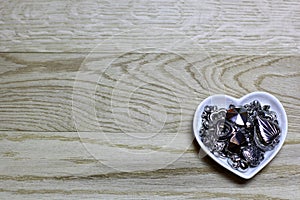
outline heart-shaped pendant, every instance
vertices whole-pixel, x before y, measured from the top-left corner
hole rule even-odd
[[[214,95],[207,98],[201,102],[196,111],[194,116],[193,125],[194,134],[202,150],[214,160],[222,166],[237,175],[246,179],[250,179],[262,169],[274,158],[281,148],[283,144],[287,134],[288,125],[287,118],[284,108],[277,98],[270,94],[265,92],[253,92],[239,99],[234,98],[226,95]]]

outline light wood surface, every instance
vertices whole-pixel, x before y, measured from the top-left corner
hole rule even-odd
[[[180,1],[49,1],[16,0],[0,2],[0,189],[0,199],[203,199],[300,199],[300,159],[299,155],[300,141],[300,66],[300,3],[296,1]],[[194,139],[192,129],[193,114],[198,104],[209,95],[221,93],[239,97],[254,91],[266,91],[276,96],[282,103],[287,113],[289,123],[287,139],[282,149],[272,162],[250,181],[242,180],[219,166],[209,158],[198,155],[199,146]]]

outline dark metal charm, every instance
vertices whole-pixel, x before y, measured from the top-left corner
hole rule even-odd
[[[256,143],[261,149],[266,150],[271,150],[278,141],[277,139],[280,135],[280,131],[279,126],[275,123],[267,119],[262,118],[258,116],[257,117],[257,124],[254,128],[255,140]]]
[[[242,149],[242,154],[246,162],[252,167],[258,166],[261,161],[262,161],[264,157],[263,156],[263,152],[259,150],[256,146],[252,145],[250,145]]]
[[[202,141],[215,156],[220,157],[227,158],[228,164],[233,168],[241,171],[245,171],[250,167],[255,167],[259,165],[264,158],[264,154],[265,152],[273,149],[279,141],[280,130],[275,112],[269,110],[271,106],[267,105],[262,106],[258,101],[254,101],[237,108],[235,105],[230,105],[228,109],[222,108],[217,109],[217,106],[206,106],[202,114],[202,128],[201,126],[200,134]]]

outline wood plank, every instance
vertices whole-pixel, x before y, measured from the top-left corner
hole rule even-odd
[[[89,141],[90,132],[79,132],[84,137],[80,138],[77,132],[18,132],[1,132],[0,149],[0,180],[1,184],[0,197],[22,198],[26,199],[35,198],[63,198],[67,199],[78,198],[138,198],[157,198],[161,199],[170,198],[235,198],[246,199],[250,198],[263,199],[294,199],[300,196],[298,188],[300,172],[300,165],[298,152],[300,139],[298,134],[289,134],[287,141],[278,155],[265,169],[251,180],[243,180],[231,174],[206,157],[199,160],[197,153],[199,147],[192,140],[191,133],[186,133],[177,141],[177,151],[170,151],[177,154],[178,158],[166,166],[162,167],[171,155],[166,152],[166,148],[160,148],[162,143],[157,143],[157,147],[154,151],[159,155],[159,159],[152,160],[153,156],[149,153],[144,153],[144,159],[137,162],[135,155],[139,152],[143,154],[144,149],[137,148],[141,145],[140,141],[123,141],[123,146],[114,148],[122,148],[127,150],[127,154],[115,154],[111,152],[110,144],[102,141],[107,138]],[[103,153],[110,152],[110,161],[119,160],[117,168],[112,168],[106,165],[105,161],[93,157],[85,148],[83,143],[92,142],[98,144],[98,151]],[[133,171],[125,172],[119,171],[123,166],[134,162],[136,165]],[[148,170],[144,167],[156,164],[152,170]],[[118,140],[118,134],[113,134],[114,139]],[[170,139],[166,136],[162,141],[166,142]]]
[[[0,2],[0,35],[1,41],[0,52],[88,52],[105,40],[112,37],[125,41],[130,40],[123,46],[133,46],[152,40],[157,45],[167,46],[170,40],[178,41],[183,37],[193,40],[196,44],[201,46],[209,52],[213,52],[230,54],[257,55],[299,55],[300,32],[300,2],[296,0],[284,1],[239,1],[235,2],[218,0],[199,2],[195,0],[178,1],[174,0],[166,1],[116,1],[95,0],[81,1],[74,0],[66,1],[52,0],[48,1],[38,0],[8,0]],[[195,50],[194,46],[189,46],[186,50]]]
[[[300,2],[296,0],[282,1],[236,1],[216,0],[199,2],[195,0],[141,1],[70,0],[66,1],[52,0],[9,0],[0,2],[0,199],[214,199],[300,199],[300,159],[298,151],[300,146],[299,123],[300,117],[300,33]],[[289,124],[288,134],[283,148],[270,164],[251,180],[242,180],[221,167],[207,157],[199,156],[199,146],[193,137],[191,124],[194,112],[198,104],[209,95],[220,93],[239,97],[257,90],[273,93],[283,104],[287,113]]]
[[[140,53],[130,52],[124,55],[120,55],[94,53],[89,55],[83,54],[8,54],[4,53],[0,54],[0,89],[0,130],[41,131],[99,131],[105,133],[124,132],[136,134],[145,134],[177,132],[190,132],[192,118],[196,107],[206,97],[213,94],[220,93],[240,97],[250,92],[260,90],[272,93],[282,102],[287,112],[289,123],[289,132],[296,133],[299,128],[299,112],[300,84],[298,64],[300,60],[299,56],[232,56],[216,55],[212,56],[200,55],[180,55],[169,53]]]

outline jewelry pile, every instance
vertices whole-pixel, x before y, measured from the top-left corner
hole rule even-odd
[[[201,140],[206,147],[217,157],[226,158],[229,165],[233,168],[240,171],[247,171],[249,168],[258,166],[264,158],[264,153],[273,149],[279,142],[280,130],[276,114],[275,112],[270,110],[270,106],[266,105],[262,106],[259,101],[256,100],[242,106],[230,105],[228,109],[223,108],[219,108],[216,106],[205,106],[204,110],[201,116],[202,120],[202,125],[200,131]]]

